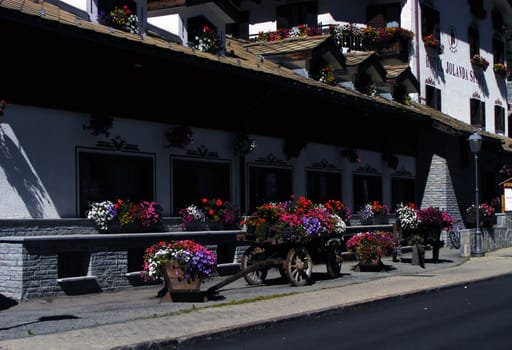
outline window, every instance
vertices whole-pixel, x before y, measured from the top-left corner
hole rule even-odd
[[[483,0],[468,0],[469,7],[470,11],[470,13],[480,19],[484,18],[486,14],[486,12],[483,5]]]
[[[474,56],[475,54],[479,54],[480,52],[479,36],[479,32],[477,28],[472,26],[468,28],[468,38],[470,49],[470,58]]]
[[[402,203],[408,203],[406,202],[416,203],[415,190],[415,178],[409,178],[393,177],[391,181],[392,181],[392,210],[395,210],[397,204]]]
[[[363,206],[368,202],[376,200],[382,202],[382,180],[381,176],[377,175],[365,175],[355,174],[354,177],[353,187],[354,203],[353,207],[355,212],[360,211]]]
[[[505,61],[505,45],[502,39],[498,38],[493,38],[492,44],[493,56],[493,63],[504,63]]]
[[[500,10],[495,8],[495,10],[494,8],[491,15],[492,17],[492,25],[494,30],[500,33],[503,33],[505,24],[504,21],[502,14],[501,15]]]
[[[398,2],[382,5],[376,5],[368,6],[366,11],[367,19],[367,24],[373,27],[384,28],[388,26],[395,27],[400,26],[400,22],[401,4]]]
[[[495,133],[504,134],[505,128],[505,110],[503,107],[499,106],[495,106],[494,110],[495,114]]]
[[[435,87],[430,85],[426,85],[426,104],[431,107],[439,111],[441,111],[441,90],[436,88]]]
[[[421,8],[422,23],[421,21],[422,29],[422,37],[424,37],[432,34],[436,39],[440,40],[440,15],[439,11],[435,10],[428,6],[422,5]]]
[[[292,173],[291,169],[259,166],[249,166],[249,214],[255,211],[256,207],[268,202],[288,201],[293,192],[292,185]]]
[[[317,20],[318,10],[318,6],[317,1],[309,1],[300,3],[290,4],[279,6],[276,9],[277,24],[277,28],[289,28],[303,24],[310,26],[317,26],[318,24]]]
[[[226,162],[200,161],[201,160],[179,159],[171,159],[172,173],[172,201],[173,215],[178,217],[180,209],[186,207],[191,204],[197,203],[201,198],[220,198],[223,200],[232,200],[231,195],[231,168],[230,163]]]
[[[316,203],[325,203],[327,200],[332,199],[341,200],[341,174],[333,172],[313,171],[307,171],[306,178],[307,176],[307,192],[306,197]]]
[[[155,200],[154,195],[154,160],[152,156],[136,155],[107,154],[79,151],[78,156],[79,177],[78,181],[79,201],[79,216],[85,217],[85,213],[89,208],[89,202],[120,199],[136,201],[149,200],[147,201]]]
[[[472,98],[470,101],[470,107],[471,125],[483,129],[481,130],[485,130],[485,103],[477,99]]]

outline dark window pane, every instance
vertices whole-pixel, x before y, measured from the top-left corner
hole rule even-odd
[[[421,5],[422,19],[422,37],[432,34],[435,38],[440,39],[440,28],[439,30],[440,16],[439,11],[435,10],[428,6]]]
[[[475,99],[471,99],[470,102],[471,124],[472,125],[480,128],[485,129],[485,104],[479,100]]]
[[[324,203],[330,199],[341,200],[341,176],[339,173],[315,171],[307,171],[307,198],[311,200],[316,203]]]
[[[409,202],[417,204],[415,201],[416,200],[415,195],[415,180],[411,178],[392,178],[392,206],[391,210],[395,210],[397,204],[401,203],[405,203]]]
[[[503,107],[499,106],[495,106],[495,133],[504,133],[505,125],[504,114],[505,116],[505,110]]]
[[[381,176],[369,175],[359,175],[355,174],[354,177],[354,185],[353,189],[354,193],[354,202],[353,211],[356,212],[360,211],[363,206],[368,202],[376,200],[382,202],[382,180]]]
[[[373,5],[367,6],[367,24],[373,27],[381,28],[385,28],[388,23],[392,23],[396,25],[396,26],[400,26],[400,21],[401,3],[390,3],[392,4],[378,5]]]
[[[504,63],[505,61],[505,51],[504,44],[503,40],[495,38],[494,38],[492,42],[493,58],[493,63]]]
[[[309,26],[318,26],[317,20],[318,8],[317,0],[300,3],[278,6],[276,9],[277,24],[277,28],[289,28],[300,25],[305,24]]]
[[[249,166],[249,192],[250,194],[249,213],[254,212],[256,207],[268,202],[276,202],[289,200],[292,193],[292,173],[290,169],[255,166]]]
[[[230,187],[231,189],[231,171],[230,164],[226,163],[190,160],[182,159],[172,159],[172,168],[173,212],[176,217],[180,209],[186,207],[191,204],[197,204],[201,198],[218,198],[232,201]]]
[[[78,156],[79,166],[79,195],[80,199],[79,208],[79,216],[85,216],[85,212],[89,209],[89,202],[120,199],[133,201],[154,200],[154,163],[152,157],[132,156],[113,154],[104,154],[98,153],[80,152]]]
[[[436,89],[435,87],[428,85],[426,85],[426,104],[431,107],[435,109],[440,111],[441,109],[441,93],[440,89]]]
[[[469,27],[468,32],[468,39],[470,47],[470,58],[474,56],[475,54],[479,54],[480,45],[479,44],[479,32],[477,28],[473,27]]]

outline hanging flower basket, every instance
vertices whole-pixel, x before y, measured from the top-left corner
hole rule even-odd
[[[193,134],[191,128],[186,126],[176,126],[178,127],[173,127],[168,130],[165,135],[168,142],[168,147],[174,147],[183,148],[188,145],[192,143],[193,139]]]

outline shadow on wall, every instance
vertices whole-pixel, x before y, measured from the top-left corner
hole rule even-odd
[[[23,201],[32,218],[43,218],[44,209],[44,202],[49,201],[46,192],[39,179],[34,172],[21,150],[16,144],[6,133],[0,124],[0,167],[5,173],[7,181],[17,192]]]

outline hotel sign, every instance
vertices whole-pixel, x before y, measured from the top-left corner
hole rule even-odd
[[[478,83],[482,81],[483,75],[483,71],[477,70],[469,69],[463,66],[453,63],[455,62],[445,61],[443,67],[443,63],[439,57],[426,55],[426,67],[434,71],[435,73],[440,74],[448,75],[468,81],[472,83]]]

